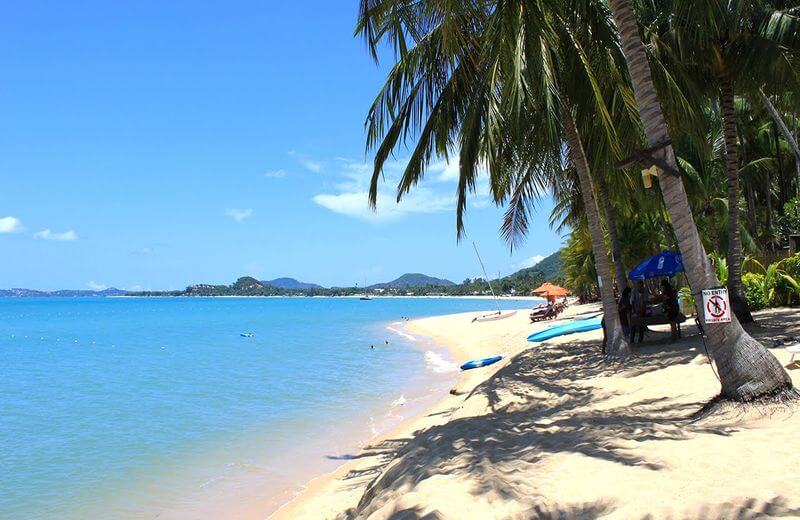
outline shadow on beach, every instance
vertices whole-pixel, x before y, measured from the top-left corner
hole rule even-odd
[[[606,407],[602,404],[620,393],[603,391],[581,383],[600,377],[633,377],[671,365],[689,363],[701,353],[696,348],[686,348],[686,341],[671,345],[651,342],[637,348],[637,357],[624,364],[610,364],[604,361],[595,340],[535,346],[517,355],[510,363],[472,391],[465,401],[484,398],[486,412],[477,416],[453,417],[448,423],[416,432],[412,438],[391,439],[396,451],[394,462],[383,461],[373,468],[376,475],[386,468],[364,495],[357,510],[349,513],[364,517],[383,505],[382,495],[393,495],[435,476],[469,471],[470,481],[477,484],[470,493],[529,503],[536,494],[529,480],[521,477],[546,455],[568,452],[656,471],[662,470],[662,463],[627,449],[620,440],[680,440],[695,432],[730,435],[731,427],[707,426],[690,420],[692,413],[702,406],[702,402],[680,402],[668,397],[643,400],[616,407]],[[591,518],[614,509],[609,503],[559,507],[543,503],[531,505],[530,518]],[[409,511],[396,511],[392,518],[438,518]]]
[[[442,512],[443,507],[420,498],[434,489],[443,494],[454,493],[452,500],[505,505],[512,504],[514,508],[497,512],[496,517],[551,519],[596,518],[612,514],[625,504],[613,496],[575,494],[575,502],[554,499],[540,480],[553,476],[551,461],[575,460],[611,463],[616,467],[637,468],[639,478],[648,481],[646,474],[659,474],[685,462],[640,446],[643,442],[684,441],[703,435],[719,439],[731,437],[743,428],[736,413],[697,420],[694,415],[713,394],[713,386],[701,371],[708,370],[708,378],[714,378],[696,326],[686,325],[683,340],[670,344],[668,331],[652,330],[644,344],[635,344],[635,357],[622,363],[609,363],[602,357],[597,336],[587,340],[577,336],[550,343],[532,345],[467,394],[460,405],[441,412],[449,421],[416,431],[410,437],[387,439],[366,448],[359,458],[373,457],[375,462],[345,475],[342,481],[367,488],[358,505],[339,517],[348,518],[437,519],[454,517]],[[669,518],[742,519],[798,516],[800,512],[779,495],[767,500],[744,499],[712,502],[709,494],[708,503]],[[769,313],[759,316],[759,323],[748,328],[755,337],[766,344],[778,334],[796,334],[800,327],[790,316]],[[690,383],[656,372],[683,366],[670,374],[692,374],[707,384],[708,393],[682,386]],[[415,504],[403,499],[410,493],[422,493]],[[651,520],[646,503],[643,512],[632,517]],[[590,468],[604,468],[596,463],[580,462]],[[650,394],[639,391],[643,388],[651,389]]]

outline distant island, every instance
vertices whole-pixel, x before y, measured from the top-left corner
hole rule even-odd
[[[102,290],[66,290],[46,291],[18,288],[0,289],[0,297],[102,297],[123,296],[129,293],[126,291],[114,288],[109,288]]]
[[[0,297],[69,297],[162,296],[185,297],[245,296],[351,296],[367,293],[376,296],[429,296],[434,295],[449,296],[490,295],[488,283],[484,278],[466,279],[458,284],[446,279],[433,277],[420,273],[407,273],[391,281],[375,284],[365,287],[324,287],[318,284],[299,281],[293,278],[283,277],[270,280],[259,280],[250,276],[243,276],[230,285],[204,284],[189,285],[185,290],[165,291],[127,291],[111,288],[100,290],[72,290],[42,291],[27,289],[0,289]],[[490,281],[497,294],[512,295],[527,295],[535,287],[546,281],[563,284],[563,274],[561,260],[561,251],[557,251],[531,267],[524,268],[510,275]]]

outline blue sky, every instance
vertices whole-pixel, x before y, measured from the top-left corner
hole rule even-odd
[[[229,283],[245,273],[261,278],[287,276],[331,286],[384,281],[409,271],[460,280],[480,274],[470,243],[476,240],[489,270],[506,274],[558,248],[562,239],[547,227],[550,201],[541,206],[527,241],[512,256],[498,234],[502,213],[480,192],[472,199],[467,216],[467,241],[456,244],[454,204],[455,166],[437,162],[407,201],[398,206],[393,203],[394,184],[384,183],[377,215],[366,210],[365,188],[371,157],[365,155],[363,121],[386,70],[373,64],[362,41],[352,37],[358,2],[286,2],[108,1],[50,2],[8,2],[0,19],[0,264],[0,288],[25,287],[44,289],[114,286],[123,288],[170,289],[200,282]],[[404,166],[402,150],[388,167],[389,177]]]

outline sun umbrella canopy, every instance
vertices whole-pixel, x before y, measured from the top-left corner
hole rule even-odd
[[[546,282],[540,286],[532,291],[533,293],[542,294],[546,295],[547,297],[551,297],[566,296],[572,292],[567,289],[550,283],[550,282]]]
[[[662,277],[670,277],[674,276],[679,272],[683,272],[684,268],[681,255],[677,252],[666,250],[643,261],[631,271],[628,278],[631,280],[639,280]]]
[[[571,293],[568,289],[555,285],[551,285],[547,292],[548,295],[555,296],[565,296]]]
[[[541,285],[535,289],[534,289],[530,292],[535,293],[543,293],[547,292],[551,288],[555,286],[549,282],[546,282]]]

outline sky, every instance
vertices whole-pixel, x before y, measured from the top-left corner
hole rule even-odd
[[[194,283],[231,283],[244,274],[266,279],[287,276],[327,286],[385,282],[407,272],[419,272],[456,281],[482,274],[471,244],[476,242],[490,275],[511,273],[558,249],[563,241],[546,223],[553,202],[544,200],[534,216],[528,239],[511,253],[499,234],[503,210],[490,203],[484,184],[469,201],[466,240],[456,242],[454,204],[458,164],[435,161],[421,184],[398,206],[394,201],[397,178],[408,152],[399,149],[387,168],[387,181],[380,186],[378,212],[369,211],[365,195],[373,157],[365,152],[364,118],[390,64],[390,54],[376,66],[361,39],[353,37],[358,0],[304,2],[144,0],[133,2],[32,0],[6,3],[0,22],[0,219],[0,288],[22,287],[38,289],[76,288],[179,289]]]

